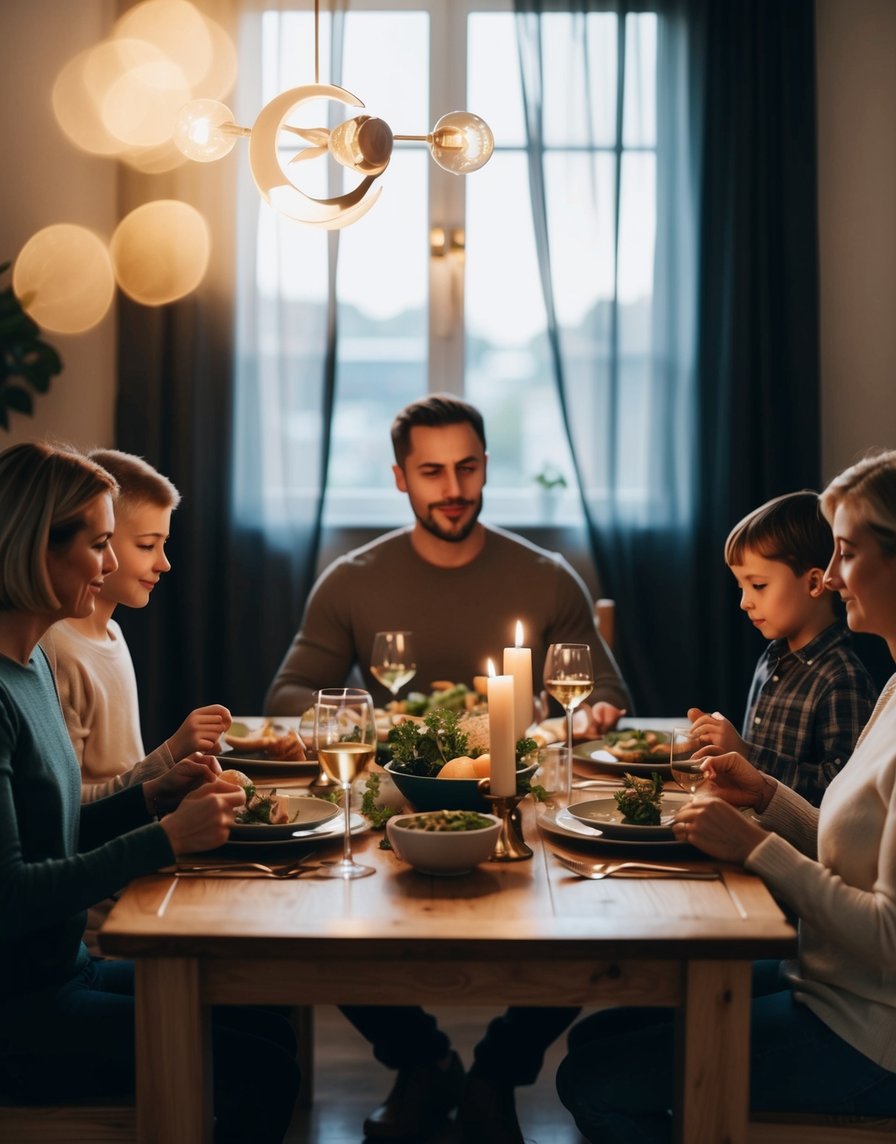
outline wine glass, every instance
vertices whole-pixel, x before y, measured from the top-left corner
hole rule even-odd
[[[544,667],[543,681],[547,692],[562,705],[567,715],[567,749],[571,765],[573,742],[573,720],[575,708],[586,699],[593,689],[593,673],[590,651],[588,644],[564,643],[553,643],[548,649]]]
[[[321,864],[320,875],[348,880],[374,874],[374,868],[356,863],[352,857],[351,836],[351,794],[352,782],[375,756],[377,737],[373,701],[368,692],[353,687],[320,690],[315,694],[314,717],[314,742],[321,768],[343,789],[344,811],[344,842],[342,859]]]
[[[416,675],[415,651],[413,631],[382,631],[376,633],[371,654],[370,670],[372,675],[392,693],[393,697],[397,695],[398,691]]]
[[[702,784],[708,776],[702,769],[702,761],[693,759],[694,752],[699,749],[700,743],[690,729],[673,728],[670,737],[670,763],[672,777],[679,787],[688,792],[692,800]]]

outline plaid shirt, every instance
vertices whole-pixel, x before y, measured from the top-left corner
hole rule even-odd
[[[876,687],[852,648],[846,623],[839,619],[802,648],[791,653],[784,638],[772,641],[759,659],[749,693],[742,734],[749,747],[747,758],[758,768],[791,787],[814,805],[818,805],[826,787],[850,757],[853,747],[874,706]]]

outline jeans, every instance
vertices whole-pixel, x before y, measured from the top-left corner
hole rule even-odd
[[[513,1086],[534,1083],[541,1068],[546,1049],[571,1023],[579,1013],[578,1008],[534,1007],[512,1007],[490,1022],[484,1037],[474,1048],[474,1072]],[[448,1037],[439,1029],[434,1017],[417,1007],[344,1006],[341,1011],[373,1047],[374,1056],[382,1064],[393,1069],[432,1064],[445,1057],[451,1047]]]
[[[557,1090],[585,1139],[602,1144],[668,1144],[672,1131],[671,1111],[674,1101],[674,1009],[622,1008],[599,1012],[572,1029],[569,1036],[570,1052],[558,1069]],[[790,990],[782,987],[775,972],[779,963],[759,962],[754,973],[751,1031],[750,1108],[759,1111],[806,1112],[861,1116],[896,1116],[896,1074],[879,1066],[843,1041],[804,1005],[795,1001]]]
[[[0,1007],[0,1089],[23,1103],[47,1103],[87,1097],[133,1093],[135,1085],[134,969],[132,961],[91,958],[60,988],[7,999]],[[220,1007],[213,1009],[212,1031],[216,1142],[279,1144],[288,1129],[298,1088],[295,1036],[288,1022],[278,1013],[263,1009]]]

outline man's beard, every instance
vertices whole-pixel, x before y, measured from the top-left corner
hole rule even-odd
[[[432,535],[441,540],[451,543],[458,543],[467,539],[472,532],[476,525],[483,506],[483,499],[481,494],[476,502],[465,500],[456,500],[445,502],[438,502],[427,506],[427,514],[423,515],[414,508],[414,515],[424,529]],[[444,507],[453,504],[460,504],[464,506],[475,505],[475,510],[467,522],[459,531],[446,531],[437,524],[431,512],[435,508]]]

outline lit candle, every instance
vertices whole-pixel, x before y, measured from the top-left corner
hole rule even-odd
[[[492,796],[509,797],[516,794],[515,742],[514,725],[514,686],[513,677],[509,675],[497,676],[491,660],[489,660],[488,699],[490,765],[490,789]]]
[[[514,696],[514,732],[517,740],[523,737],[532,720],[533,710],[533,685],[531,649],[523,646],[523,627],[520,620],[516,621],[515,646],[504,648],[503,667],[504,674],[513,676]]]

